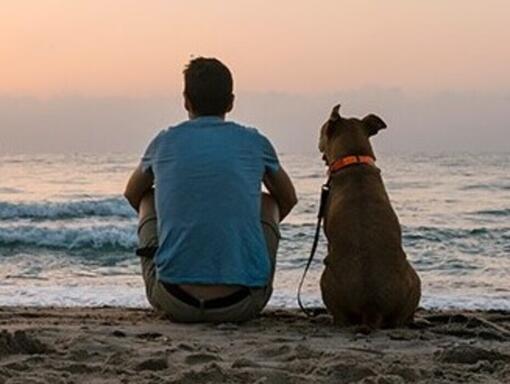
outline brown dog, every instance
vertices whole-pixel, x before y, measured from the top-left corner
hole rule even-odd
[[[421,296],[420,279],[407,260],[401,244],[401,228],[397,217],[391,205],[378,168],[374,166],[375,157],[369,139],[387,125],[376,115],[369,115],[362,119],[342,118],[339,114],[339,105],[332,109],[331,117],[321,128],[319,148],[331,171],[330,193],[326,209],[324,227],[328,243],[328,254],[325,260],[325,269],[321,278],[321,290],[324,303],[334,318],[335,323],[341,325],[363,325],[371,328],[394,327],[411,322]]]

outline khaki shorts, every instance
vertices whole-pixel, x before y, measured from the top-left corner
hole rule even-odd
[[[172,321],[179,322],[240,322],[254,318],[261,312],[271,297],[276,260],[276,256],[280,235],[277,223],[262,220],[262,227],[271,261],[271,273],[270,280],[267,286],[262,288],[250,288],[248,296],[235,304],[226,307],[210,309],[199,308],[185,303],[169,293],[163,284],[156,278],[156,268],[153,258],[148,256],[141,256],[141,263],[143,278],[145,283],[147,299],[155,309],[168,315]],[[139,248],[158,247],[157,224],[157,219],[154,215],[144,219],[138,227]]]

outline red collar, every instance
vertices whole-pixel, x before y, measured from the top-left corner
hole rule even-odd
[[[342,169],[351,165],[360,164],[365,164],[375,166],[375,160],[372,156],[358,155],[349,155],[351,156],[346,156],[338,159],[333,162],[329,167],[329,174],[332,174]]]

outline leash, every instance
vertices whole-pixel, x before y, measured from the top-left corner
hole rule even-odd
[[[308,271],[315,255],[320,235],[320,231],[322,222],[324,216],[326,204],[329,196],[331,180],[331,176],[329,176],[325,184],[321,188],[321,192],[319,208],[317,216],[317,221],[314,239],[312,247],[311,252],[306,265],[300,282],[298,287],[297,298],[298,304],[301,310],[309,317],[315,317],[320,314],[325,312],[323,308],[317,308],[307,309],[303,304],[301,298],[301,293],[304,282]]]
[[[321,193],[319,209],[317,217],[317,222],[314,239],[310,255],[304,270],[304,272],[298,287],[297,299],[300,309],[309,317],[314,317],[322,313],[328,313],[324,308],[317,308],[307,309],[303,304],[301,298],[301,292],[307,273],[314,258],[320,235],[321,224],[324,217],[326,205],[330,191],[332,175],[342,169],[353,165],[364,164],[376,167],[375,166],[375,157],[368,155],[350,155],[340,158],[328,165],[328,179],[321,189]]]

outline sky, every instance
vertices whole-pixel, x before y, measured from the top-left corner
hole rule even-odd
[[[375,139],[375,146],[387,151],[509,151],[510,53],[510,3],[506,0],[370,0],[273,1],[223,0],[72,0],[0,0],[0,152],[44,152],[117,151],[139,153],[156,131],[187,118],[182,106],[182,70],[191,57],[216,56],[231,68],[235,81],[236,107],[230,118],[255,126],[272,139],[279,150],[285,152],[313,152],[316,148],[318,130],[334,103],[341,102],[344,115],[362,116],[375,112],[387,122],[389,129]]]

